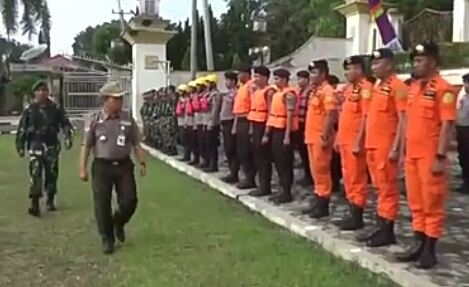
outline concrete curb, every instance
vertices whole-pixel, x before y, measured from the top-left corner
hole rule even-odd
[[[212,176],[162,153],[146,145],[142,146],[154,157],[168,164],[177,170],[186,174],[204,183],[217,190],[223,194],[238,201],[253,211],[259,213],[270,221],[289,230],[294,233],[317,243],[329,252],[345,260],[356,262],[361,266],[375,273],[382,274],[386,274],[391,280],[404,287],[440,287],[440,285],[431,282],[428,276],[422,275],[418,275],[407,270],[408,264],[390,263],[381,256],[370,252],[365,248],[359,248],[324,231],[322,224],[318,221],[313,224],[299,219],[273,205],[261,200],[247,195],[247,191],[242,191]]]

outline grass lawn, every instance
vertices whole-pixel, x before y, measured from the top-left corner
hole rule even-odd
[[[58,213],[52,214],[44,212],[42,219],[36,219],[26,215],[28,179],[25,160],[17,158],[13,146],[13,137],[0,135],[0,287],[8,287],[206,287],[364,287],[397,286],[380,276],[373,275],[354,264],[345,262],[330,255],[316,246],[279,228],[219,194],[215,191],[155,160],[149,160],[149,175],[139,180],[139,209],[127,229],[128,242],[112,256],[102,255],[93,217],[90,186],[78,180],[78,148],[62,154],[59,186]]]

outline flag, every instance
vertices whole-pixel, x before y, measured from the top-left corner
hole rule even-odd
[[[391,23],[387,14],[386,14],[383,6],[381,0],[368,0],[369,5],[370,9],[370,13],[378,28],[384,47],[388,48],[396,52],[403,50],[400,42],[398,38],[395,30]]]

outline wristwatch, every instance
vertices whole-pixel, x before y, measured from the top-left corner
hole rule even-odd
[[[437,153],[436,155],[436,159],[441,160],[445,160],[446,159],[446,155],[444,154]]]

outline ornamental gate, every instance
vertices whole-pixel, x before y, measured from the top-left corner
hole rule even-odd
[[[108,81],[117,81],[126,93],[124,96],[124,110],[131,111],[131,90],[132,78],[129,76],[110,76],[106,73],[88,72],[70,72],[63,74],[62,92],[62,103],[67,112],[70,117],[78,117],[98,111],[101,107],[101,101],[99,91]]]

